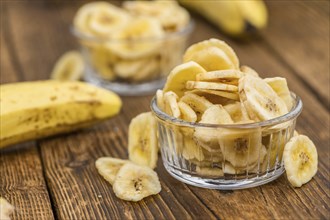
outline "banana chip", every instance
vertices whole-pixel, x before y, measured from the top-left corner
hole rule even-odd
[[[134,202],[142,200],[142,199],[151,195],[158,194],[161,190],[161,186],[156,172],[154,172],[151,168],[144,166],[139,166],[131,163],[127,163],[120,168],[116,177],[113,187],[115,194],[118,198],[129,201],[134,201]]]
[[[158,148],[157,135],[156,122],[151,112],[145,112],[147,113],[142,113],[137,116],[131,120],[129,127],[128,138],[128,149],[129,159],[135,163],[141,165],[148,166],[155,169],[158,157]]]
[[[78,51],[69,51],[62,55],[56,63],[51,74],[51,79],[62,80],[78,80],[82,77],[84,69],[84,64],[83,59],[81,55]]]
[[[97,159],[95,163],[95,165],[100,175],[112,185],[120,168],[125,164],[129,162],[128,160],[123,160],[115,158],[107,157],[102,157],[98,159]]]
[[[290,139],[290,140],[285,146],[283,156],[287,177],[290,183],[295,187],[300,187],[304,184],[310,181],[317,171],[318,161],[318,157],[316,148],[313,142],[306,136],[302,135],[298,135]]]

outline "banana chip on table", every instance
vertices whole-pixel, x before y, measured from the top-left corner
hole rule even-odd
[[[120,168],[125,164],[131,161],[127,160],[125,160],[109,157],[101,157],[96,160],[95,165],[100,175],[112,185],[114,182],[117,174]]]
[[[151,112],[145,112],[147,113],[142,113],[137,116],[131,120],[129,127],[128,138],[128,149],[129,159],[135,163],[141,165],[148,166],[155,169],[158,157],[158,150],[157,131],[156,122],[154,117]]]
[[[145,166],[139,166],[132,163],[127,163],[120,168],[116,177],[113,187],[116,196],[121,199],[129,201],[134,201],[134,202],[142,200],[142,199],[151,195],[158,194],[161,190],[161,186],[158,178],[157,173],[150,168]]]
[[[313,142],[306,136],[302,135],[297,135],[299,136],[292,137],[288,143],[286,143],[283,154],[284,164],[286,171],[287,177],[290,183],[295,187],[300,187],[304,184],[310,181],[317,171],[318,161],[318,156],[316,148]]]
[[[1,197],[0,198],[0,219],[3,220],[9,220],[11,219],[10,216],[14,211],[15,208],[5,199]]]
[[[51,79],[62,80],[78,80],[82,77],[84,69],[84,64],[83,59],[81,55],[78,51],[69,51],[64,54],[59,58],[54,67],[51,74]]]

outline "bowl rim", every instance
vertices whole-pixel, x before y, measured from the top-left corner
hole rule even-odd
[[[192,32],[195,27],[195,21],[191,18],[189,22],[186,26],[175,32],[165,33],[164,36],[155,38],[156,37],[151,37],[140,39],[128,39],[130,40],[124,39],[119,39],[103,38],[84,34],[84,33],[80,31],[73,25],[71,25],[70,30],[71,33],[76,37],[81,40],[87,40],[95,42],[104,43],[113,43],[117,42],[120,43],[127,42],[132,43],[136,42],[140,43],[142,42],[159,41],[170,39],[175,37],[188,35]]]
[[[276,125],[289,121],[298,117],[302,111],[303,105],[301,98],[293,92],[290,92],[291,96],[295,102],[295,104],[289,112],[281,116],[271,119],[264,121],[250,123],[240,124],[211,124],[195,122],[188,122],[171,116],[162,111],[157,105],[157,100],[156,96],[153,97],[150,104],[150,108],[153,113],[159,120],[164,121],[168,123],[173,124],[180,126],[193,127],[216,128],[240,129],[257,128]]]

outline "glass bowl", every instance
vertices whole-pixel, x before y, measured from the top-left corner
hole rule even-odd
[[[113,91],[123,95],[131,95],[135,96],[153,93],[164,85],[167,76],[173,68],[182,62],[182,56],[187,45],[187,41],[194,27],[193,20],[186,27],[176,32],[168,33],[161,38],[136,39],[132,40],[105,39],[92,37],[85,35],[74,28],[71,29],[74,36],[78,39],[85,62],[85,70],[84,79],[89,82]]]
[[[290,112],[284,115],[270,120],[254,123],[244,124],[216,125],[212,124],[192,123],[181,120],[168,115],[158,108],[155,97],[151,102],[151,109],[157,119],[158,131],[158,137],[163,163],[167,171],[175,178],[185,183],[200,187],[224,190],[240,189],[253,187],[267,183],[279,177],[285,171],[282,158],[284,146],[293,135],[295,128],[296,120],[302,109],[302,101],[297,95],[291,93],[294,103],[293,107]]]

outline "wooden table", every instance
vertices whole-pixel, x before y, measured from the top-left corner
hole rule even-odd
[[[17,208],[12,219],[275,219],[330,219],[329,174],[330,163],[329,158],[329,1],[303,1],[299,2],[279,1],[267,1],[270,13],[269,25],[256,40],[246,43],[239,43],[228,38],[203,19],[195,15],[196,29],[191,39],[190,44],[213,37],[225,40],[236,50],[242,64],[250,65],[260,72],[263,77],[279,75],[287,78],[290,88],[302,98],[304,105],[303,111],[297,123],[297,130],[311,138],[318,148],[319,159],[318,172],[311,182],[300,188],[292,188],[284,175],[272,183],[251,189],[234,191],[221,191],[198,188],[184,184],[172,178],[165,170],[160,159],[156,170],[160,177],[162,188],[161,193],[136,203],[126,202],[116,198],[110,185],[98,175],[94,165],[95,160],[102,156],[109,156],[127,158],[127,129],[131,118],[142,112],[149,111],[150,96],[137,98],[123,97],[123,108],[121,113],[116,117],[90,129],[37,141],[21,144],[2,150],[0,170],[1,174],[0,194]],[[68,31],[73,15],[82,2],[58,1],[53,2],[38,0],[31,1],[15,0],[1,0],[1,83],[31,80],[47,79],[55,61],[64,52],[77,47],[75,40]]]

